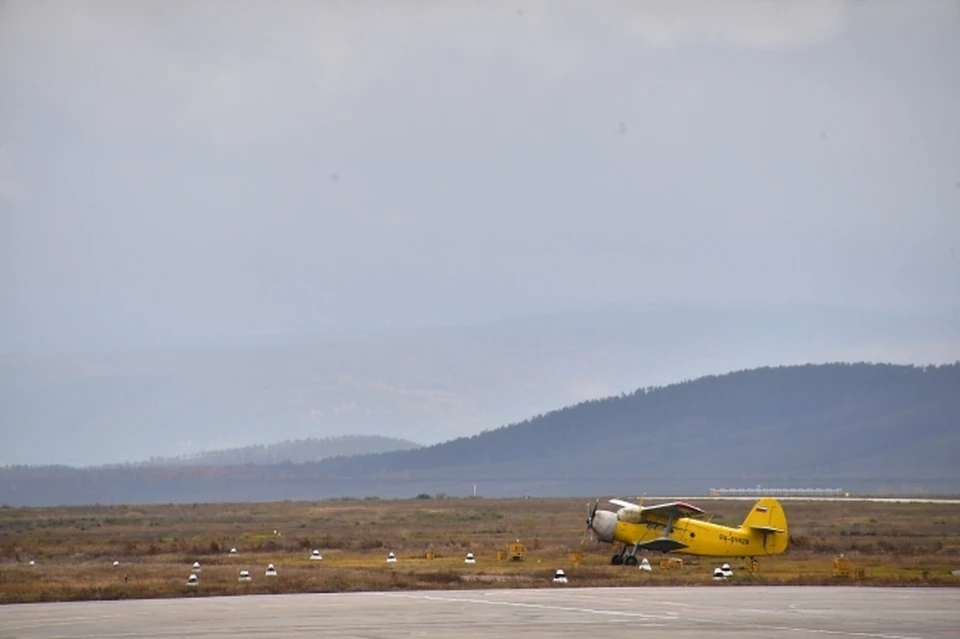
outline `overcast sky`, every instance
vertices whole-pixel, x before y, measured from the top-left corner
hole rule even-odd
[[[473,323],[538,313],[630,307],[668,301],[698,304],[815,304],[873,310],[958,311],[960,299],[960,1],[823,1],[383,2],[120,2],[0,0],[0,353],[198,343],[256,335]]]

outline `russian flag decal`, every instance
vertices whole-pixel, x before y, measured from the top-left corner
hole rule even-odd
[[[756,509],[757,512],[767,512],[768,510],[769,509],[765,506],[757,506]]]

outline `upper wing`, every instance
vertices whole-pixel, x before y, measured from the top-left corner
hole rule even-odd
[[[641,511],[644,515],[649,514],[661,514],[667,517],[687,517],[704,514],[706,512],[699,508],[684,502],[673,502],[650,506],[639,507],[639,505],[617,499],[611,499],[610,502],[625,508],[636,509]]]
[[[642,508],[643,513],[661,513],[668,516],[681,517],[687,517],[705,514],[704,510],[684,502],[671,502]]]

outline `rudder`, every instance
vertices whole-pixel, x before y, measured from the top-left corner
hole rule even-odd
[[[786,515],[779,501],[773,498],[761,498],[753,506],[743,522],[742,528],[752,535],[762,535],[764,539],[764,549],[767,554],[779,554],[786,550],[788,543],[788,531]]]

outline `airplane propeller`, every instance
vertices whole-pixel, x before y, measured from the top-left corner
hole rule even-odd
[[[591,540],[594,538],[592,524],[595,515],[598,508],[599,502],[599,498],[591,505],[588,501],[587,506],[587,511],[586,528],[584,532],[584,537],[588,529],[590,532]],[[582,535],[581,544],[583,543],[583,537]]]

